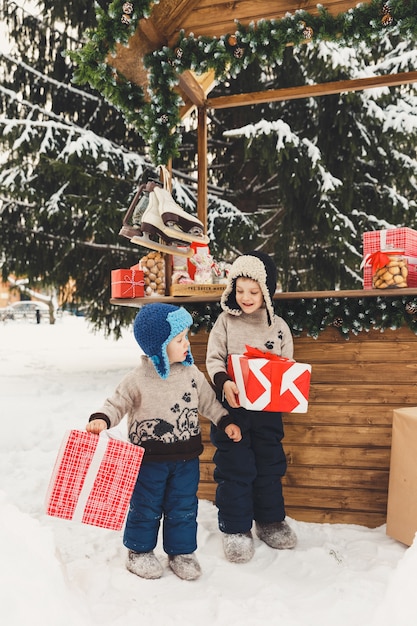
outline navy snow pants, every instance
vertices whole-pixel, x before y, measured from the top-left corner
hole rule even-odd
[[[216,496],[219,528],[222,532],[231,534],[248,532],[251,528],[253,520],[263,523],[281,522],[285,517],[284,501],[282,491],[281,478],[285,475],[287,464],[281,441],[284,435],[281,413],[247,411],[243,409],[232,409],[227,406],[233,421],[241,427],[242,439],[238,444],[230,440],[225,433],[211,426],[211,440],[216,449],[214,456],[215,469],[214,478],[217,483]]]
[[[152,462],[144,462],[141,467],[131,500],[124,533],[123,543],[127,548],[136,552],[148,552],[154,549],[157,543],[158,535],[161,520],[163,516],[163,548],[168,555],[189,554],[195,551],[197,547],[197,515],[198,507],[197,492],[199,480],[199,458],[186,461]]]

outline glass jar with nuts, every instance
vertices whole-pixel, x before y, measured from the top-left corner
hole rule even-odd
[[[151,252],[140,260],[140,266],[144,274],[144,280],[145,286],[144,288],[145,296],[151,296],[156,295],[161,296],[165,295],[165,262],[162,253],[158,252]]]
[[[372,254],[370,261],[372,265],[372,275],[373,287],[378,289],[395,288],[403,288],[408,286],[407,277],[408,279],[408,271],[407,260],[404,255],[404,251],[394,250],[382,250]]]

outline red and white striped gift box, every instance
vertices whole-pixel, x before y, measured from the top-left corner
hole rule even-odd
[[[239,355],[229,355],[227,371],[237,385],[239,392],[239,400],[240,406],[249,410],[260,411],[274,411],[292,413],[306,413],[308,409],[308,402],[311,373],[311,365],[298,362],[269,353],[265,353],[250,346],[246,346],[246,353]]]
[[[372,265],[366,264],[366,260],[369,255],[375,252],[389,248],[402,251],[407,260],[408,270],[408,277],[407,279],[408,287],[417,287],[417,231],[407,227],[395,228],[363,232],[363,239],[364,275],[364,289],[372,289]]]
[[[46,513],[52,516],[114,530],[120,530],[124,523],[132,494],[140,468],[144,452],[142,447],[112,437],[109,431],[103,431],[99,436],[85,431],[71,430],[66,434],[59,450],[46,496]]]

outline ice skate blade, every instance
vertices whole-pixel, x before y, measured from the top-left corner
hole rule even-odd
[[[196,243],[209,244],[210,240],[206,235],[199,236],[195,234],[191,234],[183,231],[179,229],[172,228],[165,226],[163,230],[164,235],[170,238],[191,243]]]
[[[178,256],[183,256],[189,258],[195,254],[191,248],[178,248],[172,245],[168,245],[161,243],[155,242],[145,235],[142,236],[136,236],[131,238],[130,241],[131,243],[155,250],[160,252]]]
[[[140,236],[141,234],[141,230],[139,227],[129,226],[123,225],[119,232],[119,235],[124,237],[130,240],[133,238],[131,237]]]

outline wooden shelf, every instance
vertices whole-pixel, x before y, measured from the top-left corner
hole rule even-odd
[[[136,307],[140,307],[144,305],[159,302],[174,304],[204,303],[215,302],[220,302],[220,294],[213,294],[215,295],[193,296],[153,296],[140,298],[122,299],[110,299],[110,303],[116,305]]]
[[[276,292],[273,299],[278,300],[314,299],[331,298],[355,298],[378,297],[392,297],[417,296],[417,288],[398,288],[381,290],[376,289],[362,290],[319,291],[313,292],[308,291],[302,292]],[[139,298],[123,299],[110,299],[110,303],[116,305],[134,307],[138,308],[144,305],[159,302],[174,304],[178,304],[211,303],[220,302],[220,294],[212,294],[214,295],[194,296],[155,296]]]
[[[274,299],[298,299],[345,298],[357,298],[385,296],[388,297],[417,296],[417,288],[396,288],[392,289],[373,289],[351,290],[325,291],[320,291],[312,292],[308,291],[304,292],[278,292],[274,295]]]

